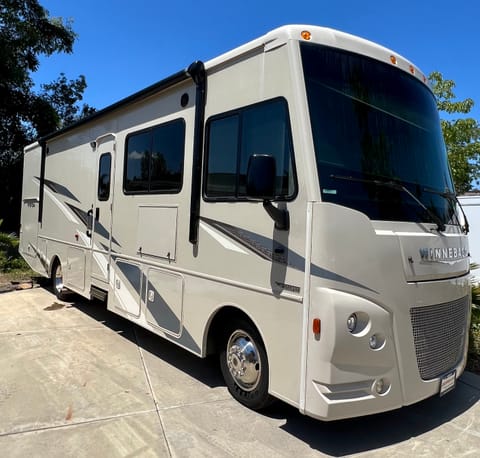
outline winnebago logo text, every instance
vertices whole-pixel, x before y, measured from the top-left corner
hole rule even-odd
[[[420,248],[419,250],[422,261],[434,261],[432,262],[453,261],[463,259],[469,257],[468,250],[465,248],[448,247],[450,248]]]

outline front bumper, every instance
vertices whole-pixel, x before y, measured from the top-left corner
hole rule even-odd
[[[310,320],[317,316],[322,321],[322,332],[320,336],[310,335],[308,342],[307,373],[305,396],[305,414],[324,420],[333,420],[372,414],[395,409],[440,393],[441,378],[455,369],[457,378],[462,374],[466,361],[470,307],[468,276],[458,279],[432,282],[404,284],[403,293],[388,302],[390,306],[352,294],[326,288],[313,288]],[[349,331],[346,324],[348,318],[353,312],[362,318],[360,325],[353,333]]]

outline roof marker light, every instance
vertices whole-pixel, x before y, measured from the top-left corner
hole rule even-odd
[[[304,40],[310,40],[311,38],[311,32],[310,32],[306,30],[305,30],[301,32],[301,35]]]
[[[397,64],[397,58],[393,55],[391,55],[390,58],[391,63],[395,65]]]
[[[410,65],[409,68],[411,74],[415,74],[415,69],[413,65]]]

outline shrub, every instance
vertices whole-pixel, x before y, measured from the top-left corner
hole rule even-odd
[[[18,250],[19,245],[19,241],[17,237],[11,234],[1,233],[0,231],[0,272],[7,273],[12,271],[21,270],[28,270],[29,268],[27,264],[21,257]]]

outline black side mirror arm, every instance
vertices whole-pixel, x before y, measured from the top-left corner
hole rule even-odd
[[[273,206],[272,202],[268,200],[263,200],[263,206],[266,211],[269,215],[275,222],[275,229],[280,230],[288,231],[290,227],[289,216],[289,212],[285,209],[281,209]]]

